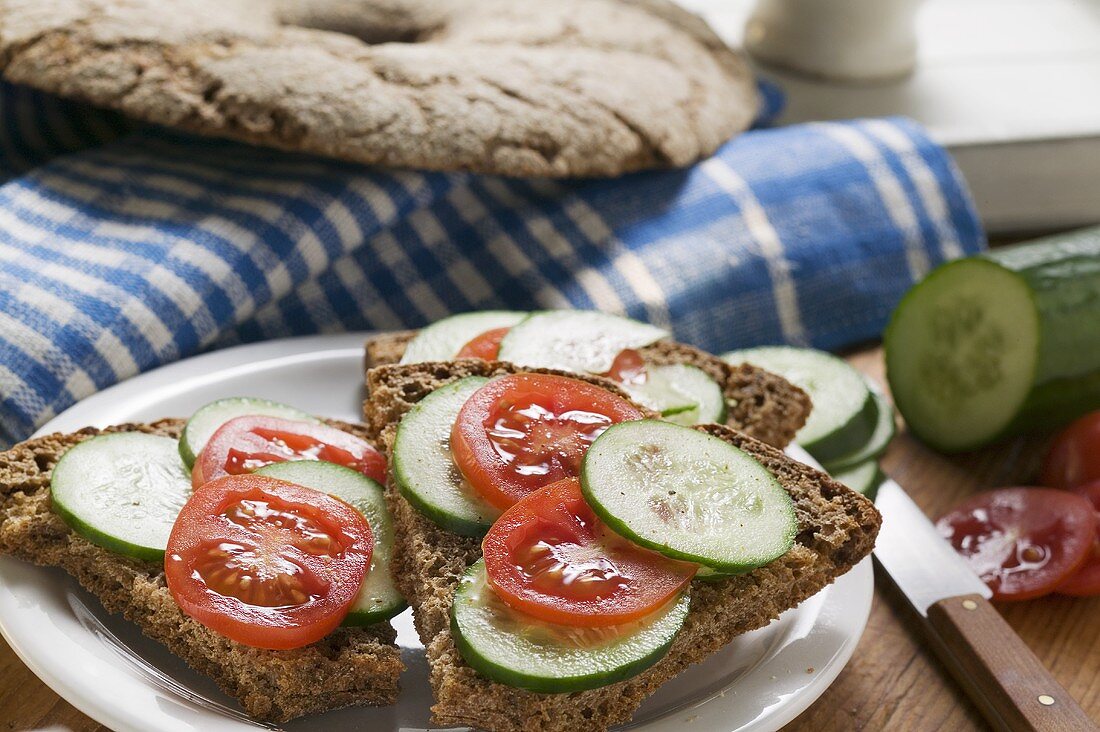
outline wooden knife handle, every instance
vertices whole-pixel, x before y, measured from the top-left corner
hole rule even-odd
[[[1055,679],[991,604],[979,594],[947,598],[928,607],[928,619],[951,657],[948,661],[960,684],[976,702],[994,729],[1016,732],[1035,730],[1042,732],[1083,732],[1100,729]]]

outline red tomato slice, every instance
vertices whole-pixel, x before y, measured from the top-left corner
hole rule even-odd
[[[475,358],[487,361],[497,360],[501,342],[510,329],[508,326],[489,330],[477,336],[464,345],[455,358]]]
[[[452,429],[451,446],[456,465],[474,488],[494,506],[504,510],[538,488],[578,474],[582,457],[592,441],[612,424],[642,418],[643,414],[626,400],[599,387],[577,379],[547,374],[522,373],[510,375],[491,381],[473,394],[462,408]]]
[[[379,482],[385,482],[386,462],[384,456],[367,442],[353,435],[330,426],[267,416],[243,416],[229,420],[215,432],[200,453],[192,470],[192,483],[197,487],[208,481],[224,476],[248,473],[266,465],[278,462],[304,460],[316,460],[336,463],[360,472]]]
[[[1100,410],[1086,415],[1073,422],[1057,436],[1048,453],[1044,462],[1041,482],[1052,487],[1065,488],[1073,488],[1094,481],[1100,480]]]
[[[1089,596],[1100,595],[1100,480],[1075,488],[1074,492],[1085,497],[1097,512],[1097,522],[1098,530],[1090,551],[1083,565],[1067,580],[1057,587],[1057,593],[1076,596]]]
[[[339,626],[357,597],[372,556],[373,540],[370,527],[360,513],[346,503],[321,492],[265,476],[234,474],[206,483],[197,490],[183,508],[170,534],[165,559],[166,585],[185,614],[217,632],[245,645],[271,649],[297,648],[318,640]]]
[[[1084,562],[1094,542],[1096,527],[1095,511],[1087,500],[1070,492],[1046,488],[1005,488],[978,494],[963,502],[936,523],[939,531],[969,563],[971,567],[991,589],[995,600],[1022,600],[1048,594],[1073,574]]]
[[[647,378],[646,365],[640,353],[633,349],[625,349],[617,355],[607,375],[611,379],[624,384],[637,385],[645,383]]]
[[[697,569],[693,564],[675,561],[639,547],[614,534],[600,522],[583,498],[578,478],[568,478],[535,491],[506,511],[494,524],[482,542],[488,580],[503,601],[514,608],[549,622],[588,627],[614,625],[643,618],[667,604],[689,584]]]

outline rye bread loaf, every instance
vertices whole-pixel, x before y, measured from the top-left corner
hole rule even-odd
[[[692,607],[684,627],[664,660],[634,678],[594,690],[564,694],[539,694],[488,681],[467,665],[455,648],[448,619],[454,590],[467,567],[480,556],[480,540],[449,533],[411,507],[389,479],[385,494],[397,527],[392,569],[399,588],[413,606],[415,623],[427,650],[435,702],[433,719],[441,725],[465,724],[495,732],[566,732],[601,730],[629,720],[643,700],[669,679],[718,650],[740,634],[764,626],[783,612],[816,593],[871,552],[881,519],[870,501],[817,471],[791,459],[777,449],[725,426],[708,425],[698,427],[750,453],[775,474],[794,501],[799,530],[794,547],[780,558],[748,574],[713,583],[698,580],[692,583]],[[365,406],[368,422],[375,428],[382,422],[381,439],[391,452],[399,418],[429,392],[466,375],[490,376],[519,370],[509,364],[472,361],[377,367],[368,373],[369,397]],[[599,377],[584,378],[616,390],[615,384]]]
[[[811,409],[811,399],[800,389],[781,377],[751,364],[730,364],[717,357],[698,348],[670,340],[662,340],[638,350],[647,364],[658,365],[681,364],[694,366],[704,371],[720,385],[727,404],[727,425],[774,446],[783,447],[790,443],[807,418]],[[403,331],[382,334],[369,338],[365,345],[365,363],[368,370],[377,366],[398,363],[417,331]]]
[[[137,431],[177,438],[185,421],[167,418],[151,424],[120,425],[101,430],[87,428],[71,434],[53,434],[26,441],[0,454],[0,552],[40,565],[61,567],[72,575],[112,613],[120,613],[139,626],[145,635],[163,644],[198,671],[212,677],[226,694],[237,699],[248,714],[263,721],[284,722],[303,715],[354,705],[384,705],[396,702],[399,676],[403,669],[393,630],[387,622],[364,628],[340,628],[318,642],[299,649],[276,651],[248,647],[223,637],[183,614],[166,587],[162,565],[136,560],[101,548],[73,532],[50,507],[50,473],[62,454],[77,443],[101,433]],[[332,421],[331,425],[363,436],[361,427]]]

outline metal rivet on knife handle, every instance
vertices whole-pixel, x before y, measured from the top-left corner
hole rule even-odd
[[[1051,695],[1043,694],[1038,696],[1039,703],[1045,706],[1051,706],[1055,704],[1055,700]]]
[[[962,602],[962,607],[968,611],[972,611],[976,610],[978,606],[977,603],[971,600],[966,600]]]

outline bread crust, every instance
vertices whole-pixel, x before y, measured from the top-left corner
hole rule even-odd
[[[748,574],[713,583],[697,580],[692,583],[692,607],[685,625],[664,660],[634,678],[594,690],[565,694],[540,694],[491,682],[470,669],[456,650],[450,628],[449,611],[455,588],[469,565],[480,556],[480,540],[449,533],[418,512],[400,494],[390,477],[385,494],[398,530],[392,563],[395,580],[413,608],[416,625],[427,650],[432,688],[435,695],[434,722],[443,725],[469,725],[492,732],[567,732],[600,730],[628,721],[642,701],[666,681],[718,650],[739,635],[765,625],[784,611],[812,596],[871,552],[881,519],[871,502],[825,475],[785,456],[780,450],[722,424],[695,427],[727,441],[757,458],[777,477],[794,502],[799,531],[794,547],[782,557]],[[519,371],[512,364],[467,361],[383,366],[368,371],[367,423],[378,431],[391,456],[397,423],[405,412],[433,390],[467,375],[492,375]],[[600,377],[584,377],[588,381],[617,387]]]
[[[727,426],[746,433],[770,445],[784,447],[791,442],[808,417],[812,406],[809,396],[799,388],[781,377],[751,364],[731,364],[696,347],[670,340],[662,340],[638,350],[647,364],[659,365],[681,364],[694,366],[704,371],[720,385],[727,404]],[[383,333],[368,339],[365,344],[365,365],[367,370],[382,365],[397,364],[417,330]]]
[[[102,548],[74,533],[50,507],[50,473],[65,450],[100,433],[135,431],[177,438],[185,421],[167,418],[151,424],[125,424],[102,429],[86,428],[71,434],[52,434],[26,441],[0,454],[0,552],[40,565],[60,567],[73,576],[111,612],[121,614],[138,626],[145,635],[162,643],[194,669],[213,678],[225,693],[237,699],[250,716],[264,721],[283,722],[305,715],[358,704],[387,705],[397,701],[399,675],[404,668],[395,640],[396,634],[387,622],[364,628],[339,628],[321,641],[299,649],[276,651],[248,647],[223,637],[183,614],[167,589],[161,565],[135,560]],[[363,436],[362,427],[331,421],[332,425]]]

